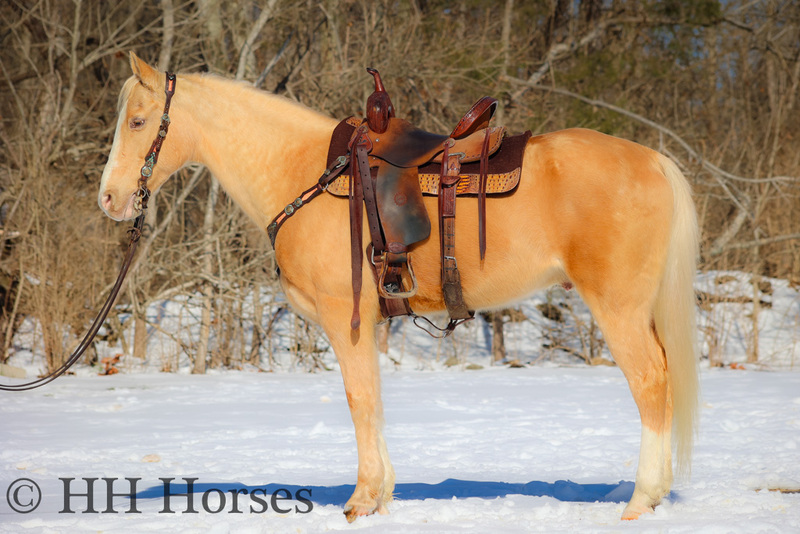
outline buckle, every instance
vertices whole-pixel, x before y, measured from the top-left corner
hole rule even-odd
[[[148,201],[151,195],[150,191],[144,183],[140,183],[139,187],[136,192],[134,198],[133,206],[135,210],[141,213],[145,211],[147,208]]]

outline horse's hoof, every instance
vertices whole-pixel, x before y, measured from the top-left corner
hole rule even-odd
[[[380,503],[372,507],[348,504],[343,512],[348,522],[351,523],[355,521],[359,516],[365,516],[374,514],[376,512],[381,515],[387,515],[389,512],[385,505]]]
[[[639,513],[630,511],[626,509],[625,511],[624,509],[622,516],[621,515],[621,520],[626,521],[638,520],[641,514]]]
[[[349,505],[344,509],[344,514],[348,522],[351,523],[355,521],[359,516],[365,516],[373,514],[377,509],[377,507],[370,507],[354,505]]]
[[[360,513],[356,507],[346,508],[343,512],[348,523],[352,523],[361,515],[368,515],[365,513]]]
[[[632,503],[629,503],[624,510],[621,517],[621,520],[626,521],[639,519],[642,514],[647,513],[653,513],[654,511],[655,505],[651,507],[638,505],[632,505]]]

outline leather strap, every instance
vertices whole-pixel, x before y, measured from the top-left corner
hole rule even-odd
[[[480,261],[484,262],[486,247],[486,197],[488,177],[489,134],[489,131],[487,127],[480,159],[480,173],[478,198],[479,218],[479,241]]]
[[[408,260],[405,248],[387,251],[379,215],[373,178],[369,163],[368,152],[372,145],[366,134],[366,129],[359,129],[351,144],[351,151],[355,151],[355,157],[351,157],[354,168],[350,191],[351,235],[351,260],[353,295],[353,313],[351,319],[351,329],[358,329],[360,325],[360,297],[362,286],[362,269],[363,259],[362,230],[363,226],[362,201],[365,208],[370,235],[370,262],[376,284],[396,288],[392,291],[403,291],[402,271]],[[384,298],[385,288],[379,286],[381,312],[385,318],[412,314],[408,298]]]
[[[289,204],[277,215],[273,219],[267,228],[267,232],[273,249],[274,249],[278,231],[287,220],[300,208],[327,190],[327,188],[338,176],[347,165],[350,159],[349,156],[340,156],[333,161],[330,165],[323,173],[316,184],[302,192],[296,199]]]
[[[367,216],[373,251],[375,255],[383,254],[385,247],[378,210],[373,178],[369,165],[367,150],[366,145],[361,141],[357,141],[355,147],[357,164],[360,181],[360,188],[363,192],[363,201],[366,208]]]
[[[156,165],[163,142],[167,135],[170,121],[169,110],[176,84],[176,75],[170,72],[165,72],[165,104],[158,133],[145,157],[145,162],[140,171],[140,177],[138,181],[138,188],[134,201],[134,207],[141,213],[136,217],[133,227],[129,229],[129,240],[128,249],[117,278],[106,300],[85,336],[67,360],[58,368],[44,376],[29,382],[8,385],[0,383],[0,391],[26,391],[46,385],[62,375],[75,363],[79,360],[92,343],[95,337],[109,313],[124,282],[142,234],[148,201],[151,193],[147,185],[147,181]]]
[[[474,315],[467,307],[464,301],[462,288],[455,253],[455,224],[456,190],[455,186],[459,180],[460,162],[458,153],[450,154],[451,141],[446,142],[442,161],[441,182],[439,197],[440,244],[442,268],[442,287],[443,297],[452,323],[456,321],[471,319]]]
[[[147,181],[151,176],[158,159],[164,139],[166,138],[171,120],[169,116],[169,112],[172,98],[175,92],[176,80],[176,75],[170,72],[165,72],[165,104],[158,132],[145,157],[145,162],[140,171],[140,177],[138,183],[138,189],[134,202],[134,208],[141,212],[146,210],[148,201],[151,193],[147,185]]]
[[[352,158],[352,164],[354,168],[353,179],[350,184],[349,206],[350,212],[351,252],[351,280],[353,291],[353,311],[351,317],[351,329],[356,330],[360,327],[360,300],[362,285],[363,246],[362,241],[363,215],[362,207],[363,197],[361,162],[356,158]]]
[[[381,312],[385,318],[408,316],[413,316],[415,315],[412,310],[408,299],[388,299],[380,298]]]

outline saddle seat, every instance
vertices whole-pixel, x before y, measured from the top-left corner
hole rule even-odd
[[[430,221],[422,199],[423,190],[420,184],[419,168],[425,164],[441,167],[446,145],[449,141],[448,154],[458,154],[461,164],[480,160],[488,137],[488,155],[494,154],[500,146],[505,133],[505,127],[485,128],[458,139],[421,130],[402,119],[390,118],[385,133],[378,134],[367,127],[366,123],[359,125],[350,141],[358,137],[368,153],[368,167],[376,170],[373,187],[375,191],[378,213],[388,249],[396,249],[401,245],[407,247],[427,238],[430,233]],[[341,195],[346,185],[346,194],[351,193],[347,175],[339,179],[342,183],[337,187]]]

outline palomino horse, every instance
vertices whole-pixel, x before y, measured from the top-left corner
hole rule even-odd
[[[527,144],[521,181],[514,194],[486,201],[488,251],[482,265],[477,247],[477,209],[459,209],[456,235],[464,297],[470,309],[497,309],[553,284],[573,284],[597,320],[613,357],[626,377],[642,421],[641,448],[634,492],[622,515],[630,520],[652,510],[669,491],[672,481],[672,437],[676,442],[678,467],[688,469],[696,420],[698,390],[693,282],[698,242],[696,217],[688,183],[674,163],[661,154],[637,144],[584,129],[572,129],[532,137]],[[261,227],[314,182],[325,168],[329,139],[337,121],[284,98],[257,90],[245,84],[210,75],[180,74],[172,101],[170,131],[149,184],[154,191],[182,166],[194,161],[209,167],[230,197]],[[382,432],[383,418],[375,327],[380,319],[378,296],[372,277],[365,275],[360,304],[362,321],[358,330],[351,330],[352,294],[350,263],[348,202],[326,194],[288,220],[278,236],[275,253],[285,294],[297,312],[323,326],[338,360],[355,429],[358,453],[357,485],[344,510],[348,520],[375,512],[386,513],[396,480]],[[157,131],[164,104],[165,75],[131,54],[132,77],[124,84],[119,101],[119,117],[112,149],[103,174],[98,201],[104,212],[115,220],[132,218],[140,166]],[[440,287],[439,231],[434,224],[430,237],[412,250],[419,291],[410,303],[418,314],[445,310]],[[436,198],[425,198],[432,220],[436,220]],[[469,206],[471,199],[457,200]]]

